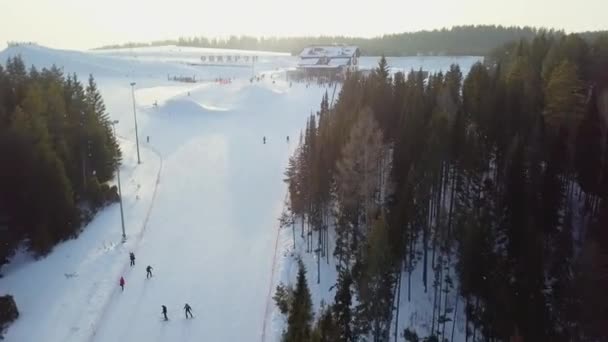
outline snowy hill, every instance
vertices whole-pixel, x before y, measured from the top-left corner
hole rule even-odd
[[[201,55],[250,56],[268,57],[291,56],[288,53],[246,50],[220,49],[192,47],[188,47],[172,45],[165,46],[143,47],[129,48],[109,49],[91,50],[90,52],[94,54],[117,56],[122,56],[134,58],[148,58],[158,60],[180,58],[190,58],[198,60]]]
[[[175,76],[194,76],[200,80],[211,80],[217,77],[232,78],[244,78],[252,76],[252,71],[250,67],[220,66],[205,66],[189,65],[189,63],[199,63],[201,55],[226,53],[232,55],[239,54],[233,50],[225,50],[194,48],[180,48],[167,46],[131,49],[84,51],[62,50],[49,48],[37,45],[19,45],[8,47],[0,53],[0,60],[3,64],[7,58],[20,55],[25,61],[27,66],[34,65],[39,68],[55,65],[63,69],[65,73],[76,73],[82,78],[92,74],[99,78],[151,78],[166,79],[168,75]],[[295,59],[285,54],[256,52],[259,59],[253,67],[257,71],[274,70],[278,67],[283,67],[295,66]],[[249,55],[248,51],[243,53],[245,55]]]
[[[166,48],[134,49],[137,57],[123,51],[101,51],[89,52],[58,50],[37,46],[15,46],[0,52],[1,63],[11,56],[21,55],[26,64],[42,68],[55,64],[83,79],[91,72],[97,80],[111,118],[119,120],[117,127],[124,159],[121,171],[127,235],[127,243],[121,244],[119,205],[107,207],[87,226],[80,238],[60,244],[47,258],[35,261],[22,254],[1,270],[0,292],[13,294],[22,315],[7,331],[6,341],[223,341],[278,340],[280,328],[272,318],[274,310],[267,295],[278,279],[287,279],[291,269],[287,243],[280,242],[277,252],[278,219],[286,192],[282,173],[309,114],[316,109],[326,88],[294,83],[292,87],[281,77],[250,83],[251,73],[280,74],[295,62],[292,57],[272,54],[262,55],[254,70],[244,68],[190,66],[181,62],[196,55],[199,50]],[[142,164],[136,162],[131,82],[136,82],[135,94]],[[190,84],[167,81],[167,74],[194,76],[206,82]],[[327,276],[320,287],[313,286],[316,299],[323,298],[332,279]],[[420,68],[421,60],[395,60],[399,67]],[[195,319],[185,320],[182,309],[186,302],[192,306]],[[161,322],[161,304],[168,306],[170,322]],[[447,68],[453,60],[445,59],[442,63],[433,59],[432,68]],[[128,267],[128,254],[132,250],[136,256],[136,266]],[[213,81],[217,77],[232,78],[232,83],[222,84]],[[146,265],[154,267],[152,279],[146,279]],[[122,275],[127,282],[122,293],[117,282]],[[462,66],[465,71],[475,61],[463,60],[470,64]],[[324,271],[331,275],[331,264]]]

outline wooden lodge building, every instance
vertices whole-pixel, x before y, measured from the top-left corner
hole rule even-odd
[[[299,55],[297,70],[300,75],[306,78],[313,78],[322,77],[331,80],[339,80],[343,79],[347,72],[357,71],[358,67],[358,60],[360,56],[360,52],[359,48],[355,46],[337,45],[314,45],[305,48]]]

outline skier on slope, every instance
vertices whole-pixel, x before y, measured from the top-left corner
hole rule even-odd
[[[165,305],[162,305],[162,313],[164,316],[164,320],[167,321],[168,321],[167,313],[167,309]]]
[[[287,142],[289,142],[289,136],[287,136],[286,139]]]
[[[267,143],[266,142],[266,138],[264,135],[263,140],[263,144]]]
[[[190,307],[188,303],[186,303],[184,307],[186,319],[188,319],[188,315],[190,315],[190,318],[194,318],[193,317],[191,310],[192,310],[191,305]]]
[[[125,281],[123,277],[121,275],[120,281],[119,279],[119,284],[120,286],[122,291],[124,291],[124,289]]]
[[[130,252],[130,266],[134,266],[135,264],[135,256],[133,252]]]
[[[152,269],[153,269],[149,264],[146,268],[147,273],[146,277],[147,279],[151,277],[152,277]]]

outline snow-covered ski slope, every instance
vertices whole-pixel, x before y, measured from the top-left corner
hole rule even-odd
[[[239,67],[200,67],[186,64],[199,53],[218,53],[214,51],[170,47],[148,48],[144,50],[83,52],[51,49],[39,46],[18,46],[0,52],[2,64],[10,56],[21,55],[27,64],[42,68],[55,64],[68,73],[76,73],[83,82],[90,72],[95,76],[111,117],[120,121],[117,127],[124,158],[121,170],[127,235],[126,244],[121,243],[119,206],[114,205],[102,210],[77,239],[60,244],[47,258],[36,261],[21,253],[1,271],[0,294],[12,293],[22,315],[7,331],[5,340],[24,342],[49,341],[243,341],[278,340],[280,328],[271,323],[268,292],[287,264],[275,261],[278,222],[286,192],[282,179],[287,160],[310,113],[318,108],[325,87],[293,83],[292,88],[284,79],[283,69],[295,67],[294,57],[270,53],[256,53],[260,58],[254,69]],[[467,69],[477,58],[436,59],[426,68],[427,59],[413,58],[394,60],[399,69],[445,69],[453,62],[459,62]],[[137,163],[130,82],[136,82],[135,93],[142,165]],[[192,76],[208,81],[192,84],[168,81],[167,76]],[[194,319],[186,320],[182,309],[186,301],[193,307]],[[249,83],[253,72],[268,75],[263,81]],[[169,322],[161,322],[161,304],[168,307]],[[128,251],[136,254],[136,267],[128,266]],[[211,81],[218,77],[234,79],[229,85]],[[127,280],[124,293],[117,284],[121,275]],[[146,265],[153,266],[153,279],[146,279]],[[370,58],[365,63],[371,67],[377,60]]]

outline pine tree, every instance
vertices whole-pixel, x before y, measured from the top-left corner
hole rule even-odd
[[[276,305],[279,309],[281,313],[285,315],[289,313],[293,304],[293,289],[283,284],[278,284],[273,299]]]
[[[582,84],[578,78],[575,66],[571,63],[566,61],[559,64],[552,72],[548,80],[545,92],[546,103],[544,112],[545,122],[549,129],[553,131],[554,136],[562,126],[569,127],[576,127],[580,121],[583,108],[584,98],[582,94]]]
[[[374,341],[386,341],[389,336],[392,308],[392,297],[395,284],[394,267],[390,259],[388,234],[384,218],[380,217],[374,224],[368,240],[369,246],[362,266],[363,270],[361,277],[357,280],[355,288],[359,304],[356,307],[354,319],[357,335],[362,336],[370,332]]]
[[[101,182],[105,182],[111,179],[115,170],[116,164],[120,158],[120,151],[118,143],[113,133],[109,116],[106,112],[104,104],[92,75],[90,75],[86,89],[85,100],[89,119],[87,127],[85,128],[88,132],[88,144],[89,163],[95,175]]]
[[[305,266],[300,259],[298,262],[298,273],[295,287],[293,291],[293,299],[291,307],[288,314],[287,323],[287,329],[282,339],[287,342],[304,342],[309,341],[311,334],[311,327],[313,318],[312,309],[312,302],[309,288],[307,283]]]
[[[380,159],[384,157],[382,135],[370,111],[365,109],[358,115],[359,119],[351,131],[349,142],[345,146],[342,152],[342,157],[337,164],[337,199],[340,206],[340,215],[344,216],[346,227],[339,227],[350,230],[344,235],[348,236],[349,257],[359,258],[361,254],[361,240],[366,236],[371,224],[371,220],[378,208],[378,201],[376,197],[379,192]],[[346,263],[355,261],[346,259]]]
[[[598,89],[594,88],[591,93],[586,112],[578,128],[574,159],[578,182],[585,192],[593,194],[597,192],[600,188],[600,184],[602,164],[602,131],[606,129],[606,124],[601,120],[598,105],[598,99],[597,97]]]
[[[318,319],[313,330],[312,335],[310,340],[313,342],[331,342],[338,341],[337,328],[333,319],[331,307],[324,308],[322,304],[320,317]]]
[[[382,55],[379,61],[378,66],[375,70],[375,73],[380,80],[384,82],[388,81],[389,80],[390,72],[388,64],[386,59],[384,55]]]
[[[339,273],[336,293],[333,306],[332,307],[335,324],[338,330],[337,341],[346,342],[350,342],[355,340],[352,329],[352,313],[351,309],[352,301],[352,294],[351,290],[352,282],[352,278],[348,270],[344,270]]]

